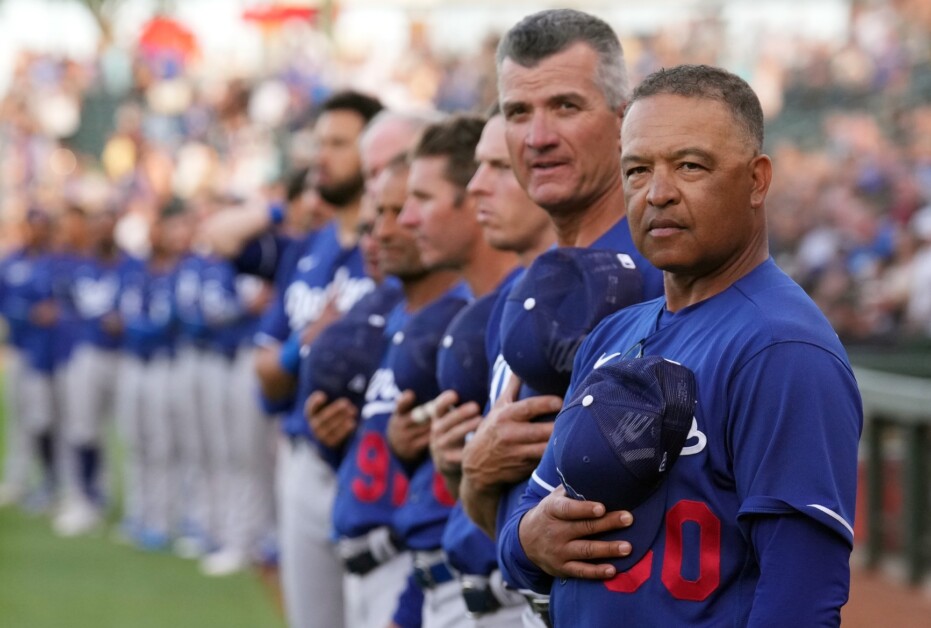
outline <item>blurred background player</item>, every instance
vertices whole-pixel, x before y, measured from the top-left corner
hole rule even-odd
[[[199,558],[214,549],[210,533],[210,506],[211,500],[205,427],[205,393],[206,387],[204,363],[206,359],[209,332],[203,309],[204,270],[206,265],[205,252],[201,243],[194,243],[200,225],[206,218],[203,199],[194,198],[188,201],[183,216],[178,217],[187,227],[179,233],[178,247],[182,252],[177,263],[174,279],[174,311],[177,322],[177,336],[173,373],[175,406],[174,411],[177,423],[181,483],[182,491],[177,516],[178,535],[174,543],[174,551],[184,558]]]
[[[86,218],[88,239],[86,248],[74,252],[67,278],[66,307],[73,318],[75,344],[66,375],[66,405],[64,413],[64,435],[77,467],[77,486],[72,490],[66,487],[65,503],[54,522],[55,531],[63,536],[72,536],[84,533],[99,525],[105,503],[102,482],[102,438],[107,422],[115,419],[115,396],[122,337],[122,329],[117,312],[117,302],[127,258],[117,245],[113,235],[118,213],[111,207],[89,204],[85,206],[93,208]]]
[[[260,317],[271,301],[271,287],[259,277],[238,273],[232,262],[214,255],[208,255],[203,275],[201,306],[209,332],[208,348],[203,366],[206,383],[204,388],[206,449],[211,496],[210,532],[217,549],[205,557],[200,566],[206,575],[226,575],[244,569],[257,554],[262,535],[267,533],[271,506],[263,480],[267,473],[269,446],[267,424],[255,395],[257,380],[254,370],[254,352],[253,339]]]
[[[51,255],[52,218],[43,210],[32,208],[27,211],[20,230],[21,246],[0,262],[0,312],[7,323],[9,339],[5,368],[7,395],[7,455],[3,484],[0,488],[0,505],[24,500],[26,508],[43,510],[53,505],[59,472],[56,463],[57,440],[60,434],[60,410],[53,387],[54,347],[54,327],[58,321],[59,310],[54,298],[53,265]],[[33,477],[37,469],[40,473],[38,486],[33,486]]]
[[[120,363],[117,405],[117,423],[125,449],[123,484],[123,521],[120,534],[139,547],[150,550],[168,549],[180,508],[178,496],[183,493],[178,451],[181,440],[174,415],[172,371],[175,348],[174,282],[177,263],[184,251],[180,248],[185,242],[184,230],[188,227],[181,203],[176,201],[161,208],[149,229],[150,252],[145,259],[133,258],[128,262],[119,296],[119,313],[123,328],[123,356]]]

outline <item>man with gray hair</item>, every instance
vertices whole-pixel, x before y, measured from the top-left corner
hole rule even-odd
[[[497,52],[499,99],[505,121],[508,149],[514,174],[532,201],[547,211],[554,225],[559,246],[605,249],[623,254],[643,275],[643,299],[662,294],[662,275],[635,250],[628,227],[620,175],[620,129],[629,90],[622,48],[616,34],[603,20],[577,10],[560,9],[531,14],[516,25],[503,37]],[[558,411],[563,399],[553,395],[535,395],[510,371],[519,372],[518,365],[508,363],[502,358],[494,361],[501,366],[494,376],[500,396],[464,450],[460,494],[466,513],[493,539],[510,509],[511,497],[520,494],[539,458],[526,455],[527,445],[536,444],[541,453],[553,426],[532,419]],[[542,617],[546,615],[542,601],[533,600]]]

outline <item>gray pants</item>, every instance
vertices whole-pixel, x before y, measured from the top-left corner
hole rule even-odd
[[[277,426],[263,414],[257,400],[258,383],[254,368],[254,350],[243,347],[237,354],[231,370],[227,391],[229,402],[229,412],[225,427],[228,434],[226,456],[221,473],[228,483],[226,491],[227,503],[222,507],[221,532],[221,543],[225,548],[248,555],[254,553],[263,537],[271,532],[274,521],[274,436]]]
[[[194,346],[183,346],[178,349],[172,377],[174,413],[179,441],[179,466],[182,501],[179,514],[184,524],[191,529],[184,532],[209,533],[210,493],[206,463],[206,435],[203,415],[204,407],[204,384],[206,377],[203,367],[206,352]]]
[[[105,420],[112,420],[115,415],[115,402],[120,356],[117,352],[103,349],[90,345],[83,345],[76,348],[66,371],[67,402],[64,415],[65,423],[65,438],[70,445],[79,447],[101,443]]]
[[[22,357],[15,347],[6,346],[3,363],[5,390],[4,396],[6,421],[5,438],[6,447],[3,474],[3,485],[14,494],[23,494],[27,488],[28,479],[34,460],[34,455],[21,412],[22,404]]]
[[[134,523],[157,534],[168,535],[172,530],[176,509],[175,496],[180,494],[178,476],[177,438],[170,400],[172,394],[171,361],[167,356],[155,358],[147,362],[128,354],[122,358],[118,399],[118,424],[126,452],[123,481],[125,514]]]
[[[336,477],[331,467],[306,443],[292,444],[283,438],[279,448],[277,473],[279,529],[281,556],[280,571],[288,623],[291,628],[341,628],[344,624],[343,565],[330,540],[333,506],[336,490]]]

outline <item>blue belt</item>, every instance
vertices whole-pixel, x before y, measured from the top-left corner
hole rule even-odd
[[[414,565],[413,576],[416,583],[424,590],[428,590],[433,589],[440,585],[453,580],[454,576],[446,563],[445,558],[441,552],[414,552]]]

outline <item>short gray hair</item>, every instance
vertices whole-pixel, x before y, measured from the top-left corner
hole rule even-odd
[[[749,142],[756,152],[762,151],[764,136],[764,117],[759,99],[748,83],[738,76],[723,69],[706,65],[682,65],[667,69],[661,69],[646,77],[635,89],[628,104],[628,108],[636,101],[652,96],[666,94],[710,99],[723,103],[747,132]]]
[[[510,29],[501,40],[497,49],[496,60],[499,78],[504,60],[509,59],[524,67],[532,67],[546,58],[563,51],[577,43],[585,43],[598,54],[598,62],[596,80],[600,85],[608,105],[613,109],[621,108],[627,101],[629,94],[629,81],[622,47],[616,33],[605,21],[593,15],[572,9],[553,9],[539,12],[525,17]]]

